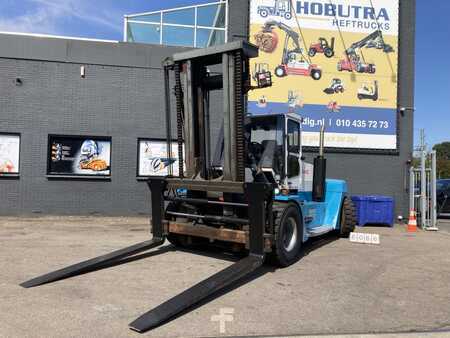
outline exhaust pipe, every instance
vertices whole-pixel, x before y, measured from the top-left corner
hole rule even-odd
[[[320,130],[319,147],[319,154],[314,160],[313,185],[312,197],[313,201],[319,202],[323,202],[325,199],[325,194],[326,172],[326,158],[324,158],[324,139],[325,129],[323,125]]]

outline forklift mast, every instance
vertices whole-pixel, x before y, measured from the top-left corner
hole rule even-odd
[[[174,55],[172,59],[166,67],[165,78],[166,88],[170,88],[168,84],[169,80],[168,71],[173,68],[175,76],[175,90],[177,113],[177,139],[178,147],[180,180],[200,180],[209,181],[213,179],[217,182],[218,175],[213,167],[210,127],[209,96],[210,91],[222,89],[223,106],[223,164],[221,180],[225,186],[231,183],[244,182],[245,160],[244,118],[245,109],[244,95],[250,83],[250,74],[248,58],[255,57],[258,53],[256,47],[243,42],[236,42],[223,46],[216,47],[216,53],[211,54],[211,50],[198,50]],[[166,106],[167,139],[168,145],[171,139],[170,100]],[[221,74],[212,75],[208,68],[216,65],[221,65]],[[184,149],[186,172],[183,167],[183,145]],[[166,92],[166,97],[170,97],[170,92]]]

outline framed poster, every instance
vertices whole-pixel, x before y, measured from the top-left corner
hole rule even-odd
[[[111,137],[76,136],[60,135],[49,135],[48,150],[48,159],[47,174],[50,175],[89,177],[109,177],[111,174]]]
[[[20,135],[18,134],[0,133],[0,176],[15,176],[19,175],[20,161]]]
[[[138,160],[137,177],[166,176],[169,174],[169,167],[172,167],[172,176],[179,176],[178,142],[172,142],[172,151],[170,155],[167,154],[167,142],[162,139],[138,139]]]
[[[294,1],[250,0],[250,41],[259,47],[259,57],[251,60],[252,77],[256,79],[257,73],[270,69],[275,79],[272,87],[249,92],[248,112],[255,115],[292,112],[303,117],[302,143],[304,147],[317,147],[319,143],[319,130],[325,126],[325,146],[336,151],[397,153],[397,116],[399,0],[375,0],[363,2],[356,0],[340,0]]]

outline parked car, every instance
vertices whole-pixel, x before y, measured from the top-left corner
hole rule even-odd
[[[450,179],[438,179],[436,185],[437,205],[438,217],[450,217]]]

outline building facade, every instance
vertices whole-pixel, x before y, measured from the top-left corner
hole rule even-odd
[[[0,155],[11,157],[0,178],[0,215],[56,214],[69,215],[137,215],[150,213],[150,196],[145,180],[145,165],[161,165],[153,162],[141,163],[141,157],[147,147],[158,147],[158,139],[164,138],[164,113],[162,60],[184,47],[153,44],[106,42],[0,34],[0,140],[3,144]],[[394,151],[375,149],[347,149],[335,147],[328,149],[328,176],[347,180],[351,194],[380,194],[395,197],[397,214],[406,216],[408,209],[409,168],[413,149],[414,66],[415,2],[402,0],[399,4],[398,59],[397,99],[395,111],[397,144]],[[228,0],[223,41],[250,38],[250,1]],[[207,28],[195,22],[195,29],[210,29],[207,44],[221,43],[221,29]],[[89,168],[83,169],[78,158],[94,156],[98,161],[87,161]],[[313,159],[316,149],[309,146],[305,154],[306,161]],[[70,165],[58,165],[58,160],[64,156]],[[219,120],[212,125],[218,129]]]

